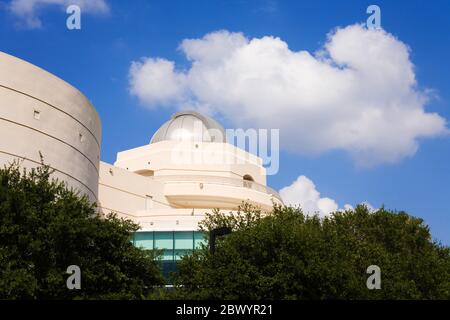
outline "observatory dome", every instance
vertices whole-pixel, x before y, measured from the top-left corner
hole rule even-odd
[[[150,144],[151,144],[163,141],[180,141],[203,142],[226,142],[226,137],[224,128],[216,121],[209,117],[193,111],[188,111],[184,112],[179,112],[174,114],[171,119],[162,125],[155,133],[151,139]]]

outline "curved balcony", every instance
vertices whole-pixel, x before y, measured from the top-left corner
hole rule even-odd
[[[265,209],[271,209],[274,203],[283,204],[282,200],[278,192],[269,187],[259,184],[255,182],[241,179],[203,175],[172,175],[168,176],[157,176],[149,177],[150,179],[164,183],[164,194],[171,204],[179,207],[200,208],[211,208],[234,209],[244,201],[257,205]]]

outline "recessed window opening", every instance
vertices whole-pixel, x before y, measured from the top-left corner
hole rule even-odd
[[[41,119],[40,118],[40,111],[38,110],[34,110],[34,118],[37,120]]]

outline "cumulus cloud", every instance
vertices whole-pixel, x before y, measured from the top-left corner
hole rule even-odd
[[[39,28],[42,26],[42,22],[39,16],[39,11],[48,6],[58,6],[64,9],[71,5],[78,5],[84,13],[104,14],[110,11],[106,0],[11,0],[8,6],[9,11],[19,18],[20,24],[22,27],[29,28]]]
[[[150,105],[167,104],[168,102],[175,103],[181,102],[185,98],[183,94],[185,90],[186,78],[184,74],[174,72],[174,63],[164,59],[158,59],[146,58],[139,62],[133,62],[129,71],[131,89],[131,93],[137,95]]]
[[[353,25],[342,28],[338,28],[329,34],[323,47],[313,53],[306,51],[292,51],[281,38],[269,36],[250,39],[241,33],[222,31],[210,33],[199,39],[185,39],[178,48],[190,62],[188,70],[178,70],[173,62],[161,58],[149,57],[132,63],[130,71],[130,87],[132,94],[138,97],[144,105],[153,108],[164,106],[183,108],[187,106],[219,114],[228,119],[237,127],[250,128],[275,128],[280,130],[282,148],[302,154],[316,155],[333,150],[342,150],[349,153],[358,165],[366,166],[395,162],[403,158],[414,155],[418,148],[418,139],[433,137],[449,133],[445,119],[435,113],[426,112],[425,106],[429,98],[426,90],[421,90],[418,86],[407,46],[392,35],[382,30],[370,30],[360,25]]]
[[[319,214],[319,216],[327,215],[338,210],[338,204],[332,199],[325,197],[321,197],[320,192],[318,192],[314,183],[310,179],[303,175],[297,178],[292,184],[286,187],[282,188],[279,192],[285,204],[291,206],[300,206],[306,214]]]
[[[303,175],[301,175],[290,185],[281,189],[279,192],[285,204],[289,206],[300,206],[305,214],[313,215],[318,214],[321,218],[333,212],[345,210],[351,210],[355,208],[351,205],[346,203],[341,209],[335,200],[327,197],[321,197],[320,193],[316,188],[315,184],[310,179]],[[370,211],[375,211],[374,207],[368,202],[366,201],[361,203],[366,205]]]

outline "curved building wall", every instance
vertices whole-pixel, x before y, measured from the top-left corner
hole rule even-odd
[[[87,98],[76,89],[67,83],[53,75],[33,65],[4,53],[0,52],[0,165],[4,165],[16,159],[22,159],[22,166],[30,168],[40,164],[40,152],[43,156],[45,163],[55,169],[55,177],[68,183],[68,185],[77,189],[89,196],[92,201],[97,200],[98,190],[99,164],[101,133],[101,124],[98,114]]]

